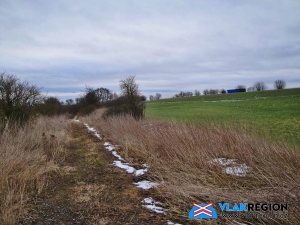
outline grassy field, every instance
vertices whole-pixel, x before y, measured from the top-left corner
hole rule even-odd
[[[180,98],[164,99],[157,101],[147,102],[146,117],[154,119],[174,120],[183,122],[200,124],[203,123],[215,123],[228,125],[233,124],[244,128],[261,137],[269,139],[273,141],[286,143],[300,150],[300,87],[295,89],[275,90],[256,92],[251,92],[230,94]]]

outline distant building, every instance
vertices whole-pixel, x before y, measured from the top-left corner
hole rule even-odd
[[[231,89],[226,91],[228,92],[226,93],[233,93],[242,92],[246,92],[246,89]]]

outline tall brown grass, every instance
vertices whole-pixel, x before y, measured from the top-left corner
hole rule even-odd
[[[115,144],[120,144],[123,148],[123,156],[129,161],[149,164],[151,169],[148,175],[154,181],[162,183],[158,188],[160,195],[169,206],[169,214],[187,218],[187,213],[192,206],[192,202],[247,202],[252,203],[261,202],[282,203],[287,201],[289,205],[289,220],[278,220],[270,219],[253,222],[255,224],[259,223],[266,224],[296,224],[299,218],[300,203],[299,194],[296,193],[300,186],[300,154],[295,149],[291,149],[254,138],[251,134],[237,128],[212,125],[194,126],[169,122],[149,120],[137,121],[130,117],[117,117],[109,118],[105,121],[100,120],[101,112],[96,112],[86,118],[90,125],[99,129],[113,140]],[[216,158],[235,159],[237,164],[245,164],[251,168],[245,177],[231,175],[224,172],[224,166],[208,162]]]
[[[22,128],[6,129],[0,135],[0,220],[0,224],[15,224],[17,220],[25,211],[24,205],[31,195],[42,191],[47,182],[47,174],[51,171],[57,170],[56,162],[61,159],[61,155],[63,150],[62,145],[70,123],[64,116],[51,118],[47,117],[42,117],[30,122]]]

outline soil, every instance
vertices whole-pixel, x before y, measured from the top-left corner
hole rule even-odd
[[[64,159],[59,163],[60,169],[54,173],[50,174],[48,185],[41,194],[36,196],[29,202],[26,215],[19,220],[19,224],[55,225],[64,224],[78,224],[87,225],[91,224],[104,225],[111,225],[126,224],[137,225],[148,224],[167,225],[168,219],[166,215],[154,213],[142,206],[142,201],[145,197],[149,197],[154,190],[145,191],[134,186],[133,182],[136,182],[135,177],[112,165],[115,158],[103,146],[104,141],[100,141],[93,134],[89,133],[82,123],[73,123],[65,148]],[[173,219],[172,222],[180,222],[180,221]]]

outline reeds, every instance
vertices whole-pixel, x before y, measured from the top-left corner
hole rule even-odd
[[[161,183],[158,190],[170,207],[169,213],[186,218],[188,210],[187,206],[191,206],[192,202],[268,202],[282,203],[288,201],[289,205],[289,220],[282,221],[269,219],[265,224],[291,224],[297,220],[300,200],[299,193],[294,193],[300,185],[300,154],[294,149],[270,143],[264,140],[255,138],[244,129],[241,130],[237,127],[210,125],[195,126],[162,121],[148,120],[137,121],[130,117],[120,117],[108,118],[105,123],[96,118],[95,113],[89,119],[92,126],[100,128],[116,142],[123,147],[123,157],[130,161],[150,164],[150,175],[153,181]],[[226,173],[226,166],[243,165],[247,167],[247,173],[242,176]],[[234,159],[235,163],[225,166],[211,161],[219,158]]]
[[[62,159],[62,147],[69,124],[68,120],[64,116],[51,118],[49,117],[41,117],[34,121],[31,121],[22,128],[5,129],[0,136],[0,211],[0,224],[15,224],[19,216],[25,212],[24,204],[29,198],[31,194],[40,193],[47,183],[47,174],[57,169],[56,162]]]

